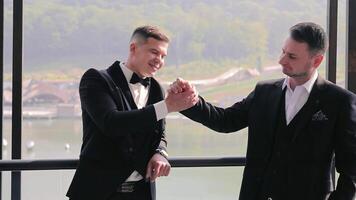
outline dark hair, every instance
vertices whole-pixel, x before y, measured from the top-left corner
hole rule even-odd
[[[140,26],[135,29],[131,37],[131,40],[135,39],[133,38],[138,38],[144,40],[142,41],[146,42],[148,38],[153,38],[160,41],[169,42],[169,38],[160,30],[156,27],[152,26]]]
[[[310,53],[314,54],[321,53],[321,54],[325,53],[325,52],[328,47],[328,41],[326,33],[320,25],[310,22],[303,22],[295,25],[290,28],[290,37],[296,41],[299,42],[304,42],[308,44],[309,49]]]

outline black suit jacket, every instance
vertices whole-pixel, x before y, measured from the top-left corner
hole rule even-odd
[[[147,106],[138,110],[132,96],[127,82],[118,62],[118,60],[106,70],[112,78],[118,88],[113,92],[110,91],[108,85],[96,69],[90,69],[85,72],[80,82],[79,90],[82,110],[83,132],[83,143],[81,149],[79,164],[67,194],[67,196],[73,199],[100,200],[107,199],[130,174],[135,170],[145,177],[147,164],[157,148],[166,149],[165,130],[165,120],[157,121],[153,104],[162,100],[164,96],[160,86],[158,82],[152,78],[150,88]]]
[[[303,115],[292,134],[292,138],[282,162],[287,166],[287,173],[283,179],[287,180],[283,200],[322,200],[326,199],[351,200],[356,197],[356,96],[352,93],[337,86],[319,77],[314,85],[303,111]],[[233,132],[248,127],[248,144],[246,157],[247,161],[244,171],[240,195],[240,200],[257,200],[262,186],[264,174],[268,166],[274,140],[281,98],[283,80],[278,80],[259,83],[251,94],[246,98],[230,107],[224,109],[212,105],[200,97],[200,101],[193,107],[182,112],[187,117],[219,132]],[[332,160],[334,154],[336,159],[336,169],[340,174],[336,190],[333,189],[331,174]]]

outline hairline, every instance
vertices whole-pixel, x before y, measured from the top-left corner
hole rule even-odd
[[[169,42],[162,39],[159,39],[152,36],[145,37],[139,34],[136,34],[132,36],[130,42],[131,43],[135,43],[139,45],[142,45],[147,43],[150,38],[151,38],[158,41],[162,42],[169,43]]]

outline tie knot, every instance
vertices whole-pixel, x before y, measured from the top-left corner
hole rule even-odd
[[[130,80],[130,83],[134,84],[139,83],[141,83],[143,86],[147,87],[150,83],[150,79],[149,77],[145,78],[144,79],[140,77],[135,73],[134,72]]]

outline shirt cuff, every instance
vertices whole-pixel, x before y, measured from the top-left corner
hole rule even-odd
[[[158,121],[164,118],[168,115],[168,111],[167,106],[164,100],[163,100],[159,102],[154,104],[155,111],[157,120]]]

